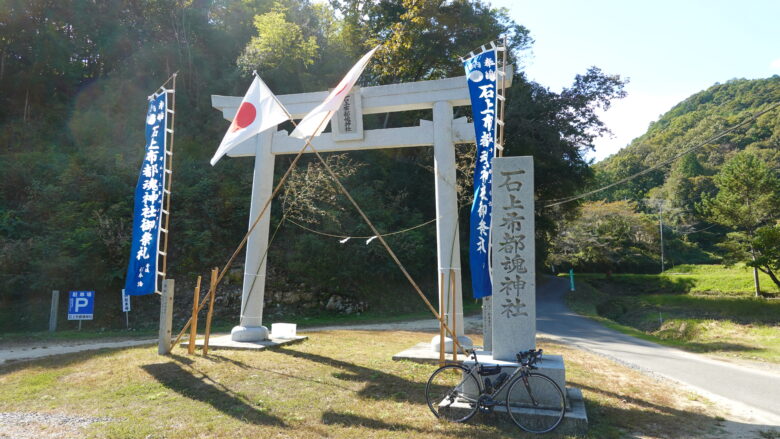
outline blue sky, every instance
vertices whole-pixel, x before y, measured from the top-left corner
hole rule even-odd
[[[709,0],[656,0],[652,1],[582,0],[491,0],[493,7],[507,7],[513,19],[529,29],[535,42],[523,65],[530,78],[556,91],[570,84],[577,73],[584,73],[589,66],[595,65],[607,73],[629,78],[628,97],[616,103],[602,118],[614,133],[616,138],[602,138],[596,141],[596,153],[589,156],[599,160],[615,152],[643,133],[649,124],[681,100],[718,82],[722,83],[734,78],[764,78],[780,73],[780,0],[749,0],[739,1]]]

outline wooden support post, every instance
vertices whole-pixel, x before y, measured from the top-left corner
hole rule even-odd
[[[201,276],[198,276],[193,296],[193,305],[192,320],[192,324],[190,328],[190,335],[188,347],[188,352],[190,355],[194,354],[197,334],[197,328],[198,310],[200,291],[201,280]]]
[[[158,342],[158,354],[163,355],[170,353],[171,348],[172,322],[174,291],[174,279],[164,279],[161,297],[160,322]]]
[[[444,312],[440,312],[441,319],[439,321],[440,331],[439,346],[440,344],[439,355],[439,367],[443,366],[445,362],[445,332],[443,320]],[[439,303],[444,306],[444,273],[440,273],[439,292]]]
[[[451,298],[450,302],[451,306],[452,317],[453,349],[453,361],[458,361],[458,350],[460,346],[457,342],[457,317],[456,300],[457,296],[456,287],[455,270],[450,269],[449,275],[450,279],[449,285],[450,285]]]
[[[211,273],[211,278],[209,290],[209,306],[207,316],[203,349],[203,356],[208,355],[208,348],[214,307],[217,282],[218,274],[218,268],[214,267]]]

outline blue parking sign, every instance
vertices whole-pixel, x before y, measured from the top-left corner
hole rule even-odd
[[[93,320],[94,303],[95,291],[70,291],[69,297],[68,320]]]

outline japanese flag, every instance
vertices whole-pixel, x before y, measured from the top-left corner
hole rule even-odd
[[[212,166],[232,148],[255,135],[288,120],[289,116],[285,109],[266,85],[259,77],[255,77],[219,147],[210,162]]]
[[[309,112],[301,121],[290,135],[292,137],[303,139],[316,136],[322,132],[333,115],[340,107],[344,99],[352,89],[368,63],[373,54],[379,49],[378,45],[362,57],[352,68],[335,88],[322,103]]]

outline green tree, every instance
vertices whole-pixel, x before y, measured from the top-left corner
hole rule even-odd
[[[775,284],[780,288],[780,279],[777,277],[780,272],[780,223],[774,226],[767,226],[757,229],[752,242],[752,247],[755,251],[757,255],[756,259],[747,264],[757,268],[762,272],[766,273]]]
[[[780,197],[780,182],[775,172],[753,154],[746,152],[737,154],[725,164],[713,179],[718,191],[715,196],[705,198],[702,204],[703,209],[712,221],[735,230],[736,234],[731,235],[732,242],[728,245],[734,255],[734,248],[744,248],[750,256],[750,262],[754,267],[755,295],[760,296],[760,286],[758,278],[758,269],[755,265],[758,257],[753,241],[759,228],[778,217]]]
[[[298,24],[287,20],[287,15],[295,12],[280,3],[276,3],[271,11],[254,17],[254,25],[258,34],[252,38],[238,59],[238,65],[246,74],[259,67],[261,71],[277,69],[281,68],[288,72],[307,67],[313,64],[319,48],[316,39],[313,35],[305,36],[303,28]]]
[[[626,201],[610,202],[597,201],[582,204],[579,217],[565,222],[553,243],[547,262],[561,266],[571,266],[590,271],[645,271],[657,265],[658,243],[658,231],[655,221],[648,215],[637,212],[635,203]]]

